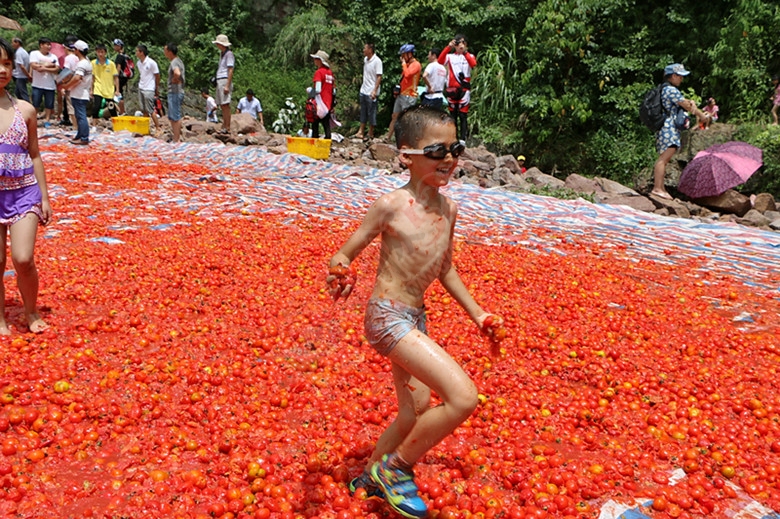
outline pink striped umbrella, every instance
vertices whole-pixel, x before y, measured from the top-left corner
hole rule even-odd
[[[763,164],[761,149],[743,142],[733,141],[711,147],[698,153],[682,172],[677,190],[695,199],[720,195],[731,188],[743,183],[753,175]]]

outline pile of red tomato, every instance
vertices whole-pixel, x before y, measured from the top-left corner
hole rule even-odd
[[[354,264],[358,281],[351,299],[334,305],[325,282],[328,261],[359,221],[336,221],[216,207],[207,215],[159,201],[162,179],[181,178],[191,182],[164,185],[165,194],[225,197],[225,182],[197,182],[198,178],[230,175],[198,165],[151,161],[124,151],[50,148],[49,152],[68,152],[46,166],[56,215],[47,239],[39,238],[36,253],[41,280],[40,304],[51,329],[37,336],[21,332],[21,305],[17,289],[6,279],[6,314],[17,332],[0,344],[0,517],[45,518],[87,517],[254,518],[374,518],[394,516],[384,502],[349,493],[345,484],[362,470],[373,444],[396,410],[389,363],[366,346],[361,315],[370,291],[379,248],[372,244]],[[482,245],[478,234],[456,243],[455,263],[463,279],[482,306],[505,317],[508,334],[498,352],[438,283],[428,292],[429,333],[461,363],[480,389],[480,404],[472,416],[415,468],[422,496],[434,518],[597,517],[603,502],[653,502],[644,512],[653,517],[721,517],[749,500],[780,512],[780,337],[777,292],[745,287],[726,276],[709,274],[696,259],[668,265],[625,257],[619,248],[591,242],[562,241],[557,253],[516,245]],[[676,468],[687,473],[679,483],[668,479]],[[754,322],[732,320],[747,311]],[[547,231],[527,228],[526,235]]]

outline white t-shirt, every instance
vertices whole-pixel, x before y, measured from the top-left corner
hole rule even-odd
[[[260,103],[257,97],[253,97],[252,101],[250,102],[247,97],[242,97],[238,104],[237,109],[242,113],[247,113],[251,115],[257,120],[258,113],[260,113],[263,111]]]
[[[156,89],[155,75],[160,73],[157,63],[150,57],[147,56],[143,61],[138,60],[136,66],[139,72],[140,76],[138,87],[139,90],[155,91]]]
[[[447,69],[436,61],[427,64],[424,73],[424,77],[427,77],[432,89],[432,93],[441,93],[445,88],[447,77]]]
[[[89,101],[93,78],[93,70],[92,63],[87,59],[77,60],[77,62],[74,66],[74,74],[82,78],[80,82],[70,90],[70,97],[73,99],[77,99]]]
[[[208,96],[206,99],[206,120],[209,122],[218,122],[217,111],[217,104],[212,96]]]
[[[31,83],[33,87],[46,90],[56,90],[56,83],[55,81],[56,73],[52,72],[40,72],[35,70],[31,70],[32,76],[32,81]],[[52,52],[44,56],[39,50],[35,50],[30,53],[30,64],[37,63],[50,63],[58,65],[58,59]]]
[[[80,58],[73,53],[69,53],[64,57],[63,64],[64,68],[68,68],[69,70],[74,71]]]
[[[370,60],[366,57],[364,57],[363,77],[363,82],[360,91],[361,94],[370,96],[375,88],[377,80],[377,76],[383,75],[383,66],[381,60],[375,53]],[[379,95],[379,89],[377,89],[377,98]]]

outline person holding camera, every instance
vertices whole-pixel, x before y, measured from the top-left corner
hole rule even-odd
[[[477,64],[476,56],[468,52],[467,40],[463,34],[457,34],[449,44],[439,55],[438,62],[448,68],[448,79],[445,94],[448,100],[450,113],[456,121],[459,139],[464,143],[469,135],[467,120],[470,101],[470,83],[472,70]]]

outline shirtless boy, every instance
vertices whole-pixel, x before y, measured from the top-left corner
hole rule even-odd
[[[391,361],[399,409],[398,416],[380,437],[364,472],[350,483],[350,491],[363,487],[369,496],[383,497],[395,511],[408,518],[426,517],[426,505],[419,496],[412,468],[429,450],[450,434],[471,415],[478,403],[476,387],[456,361],[426,334],[424,292],[436,278],[484,332],[496,342],[505,336],[502,319],[483,310],[472,297],[452,264],[453,235],[457,212],[456,204],[438,191],[449,182],[464,147],[457,139],[454,121],[444,112],[420,105],[403,111],[396,124],[395,135],[400,151],[400,160],[410,171],[410,180],[406,185],[379,198],[369,209],[361,225],[330,261],[330,274],[327,279],[333,298],[348,297],[355,283],[355,275],[350,263],[380,234],[381,250],[375,285],[365,313],[365,333],[371,346]],[[440,397],[442,404],[431,408],[431,389]]]

